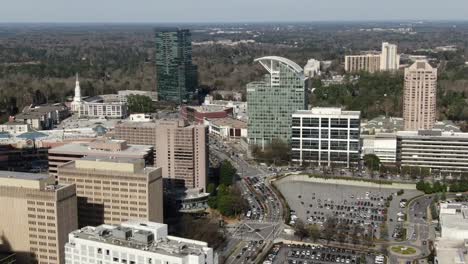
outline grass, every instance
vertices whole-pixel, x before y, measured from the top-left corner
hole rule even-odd
[[[416,249],[411,247],[405,246],[394,246],[390,248],[392,249],[391,250],[396,253],[404,255],[411,255],[416,253]]]

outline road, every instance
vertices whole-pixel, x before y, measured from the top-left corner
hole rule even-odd
[[[243,195],[249,203],[249,214],[243,216],[241,220],[238,224],[229,226],[230,233],[228,239],[238,241],[243,241],[224,250],[224,254],[230,254],[227,263],[251,263],[262,247],[277,238],[282,231],[283,223],[283,206],[280,200],[269,184],[268,178],[274,175],[274,173],[265,171],[259,166],[251,165],[245,160],[234,150],[230,148],[216,137],[210,137],[210,154],[220,160],[229,160],[237,170],[240,179],[235,182],[241,190]],[[255,246],[255,250],[251,249]]]

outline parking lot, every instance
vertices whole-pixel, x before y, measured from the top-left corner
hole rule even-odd
[[[383,256],[377,256],[368,252],[355,251],[350,249],[320,245],[290,245],[276,244],[272,249],[263,264],[281,264],[285,263],[290,264],[321,264],[338,263],[353,264],[382,263]]]
[[[399,189],[378,188],[374,188],[345,185],[304,182],[287,181],[278,186],[278,187],[288,203],[291,210],[291,220],[290,224],[293,225],[297,219],[301,219],[306,223],[322,226],[328,217],[334,217],[341,223],[351,226],[361,226],[366,234],[376,238],[380,238],[381,229],[382,223],[386,222],[388,229],[389,239],[396,239],[399,237],[393,234],[401,234],[401,228],[402,224],[405,220],[405,208],[406,204],[400,202],[407,200],[421,193],[415,190],[406,190],[402,193],[398,193]]]

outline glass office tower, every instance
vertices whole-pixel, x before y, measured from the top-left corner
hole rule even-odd
[[[191,34],[189,30],[183,30],[171,28],[156,29],[156,74],[158,99],[162,101],[171,101],[179,104],[188,101],[194,93],[198,84],[197,71],[197,66],[192,64],[192,55]]]
[[[268,72],[264,81],[251,82],[247,84],[248,122],[248,133],[249,143],[263,147],[274,139],[279,139],[286,142],[290,142],[291,132],[291,126],[292,114],[298,110],[304,110],[307,108],[306,91],[306,79],[300,66],[288,59],[275,56],[270,56],[257,59],[255,61],[260,63]]]

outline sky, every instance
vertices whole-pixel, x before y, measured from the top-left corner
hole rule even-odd
[[[323,21],[404,20],[468,20],[468,0],[323,0],[3,0],[0,6],[0,22],[74,22],[161,23],[202,22],[238,22]]]

